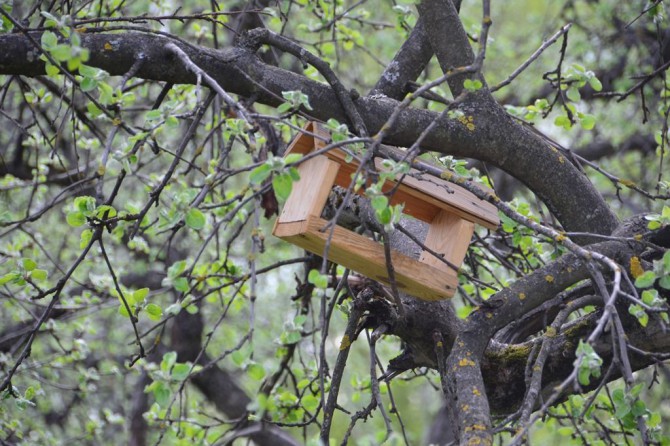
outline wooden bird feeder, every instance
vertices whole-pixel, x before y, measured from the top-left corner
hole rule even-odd
[[[327,259],[375,280],[389,284],[388,272],[383,245],[364,236],[338,226],[326,229],[328,223],[321,215],[333,185],[348,187],[359,164],[346,161],[346,153],[339,149],[334,149],[299,164],[300,181],[296,182],[273,229],[273,235],[321,256],[330,237]],[[495,206],[479,199],[467,190],[438,178],[418,175],[418,171],[412,169],[412,176],[406,175],[398,186],[395,181],[387,181],[383,189],[387,191],[397,186],[389,200],[390,204],[404,203],[403,213],[424,221],[430,225],[424,243],[426,247],[442,255],[450,264],[460,267],[472,237],[475,223],[491,229],[497,228],[499,220]],[[430,301],[453,297],[458,283],[457,271],[425,250],[417,260],[393,250],[391,254],[396,284],[401,291],[421,299]],[[310,134],[301,133],[293,140],[286,153],[306,154],[325,147],[330,134],[317,123],[309,122],[304,129]],[[316,138],[312,135],[317,135],[325,139]]]

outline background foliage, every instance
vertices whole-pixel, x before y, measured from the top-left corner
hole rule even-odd
[[[271,236],[273,195],[283,202],[297,177],[292,163],[279,155],[307,120],[315,100],[298,91],[285,91],[278,108],[255,102],[255,98],[220,95],[201,76],[198,84],[173,84],[141,77],[142,60],[123,76],[113,76],[88,63],[92,55],[81,37],[103,32],[121,35],[132,32],[175,37],[181,43],[217,49],[234,46],[244,31],[261,26],[291,39],[327,63],[345,87],[367,95],[419,20],[412,1],[316,1],[250,2],[118,0],[13,2],[1,0],[3,35],[36,31],[33,56],[46,62],[45,73],[8,73],[0,78],[0,344],[0,441],[4,444],[227,444],[247,435],[260,444],[318,444],[326,395],[354,306],[350,289],[336,285],[344,272]],[[646,211],[652,231],[670,224],[667,165],[667,30],[664,3],[597,1],[541,2],[493,2],[483,75],[496,100],[513,116],[527,122],[582,159],[584,171],[620,220]],[[668,443],[667,353],[653,351],[652,366],[635,374],[635,381],[606,383],[624,372],[605,367],[589,342],[571,346],[578,378],[569,383],[575,395],[564,396],[540,418],[517,420],[512,406],[492,423],[499,441],[559,442],[563,444]],[[363,331],[347,359],[330,439],[336,444],[347,439],[353,444],[417,444],[454,438],[440,426],[442,401],[441,374],[433,367],[419,367],[386,381],[376,379],[404,347],[398,337],[386,336],[376,346],[379,367],[371,380],[369,340],[377,331]],[[492,186],[520,218],[505,216],[497,233],[479,229],[464,267],[459,294],[452,303],[461,319],[494,294],[570,251],[521,221],[561,228],[531,189],[486,163],[451,156],[446,153],[427,153],[421,157],[471,180]],[[670,254],[622,266],[640,290],[640,302],[623,307],[635,324],[666,324]],[[258,54],[268,63],[326,83],[318,69],[275,47],[263,46]],[[459,17],[476,50],[482,33],[481,2],[463,2]],[[444,82],[411,105],[442,113],[454,99]],[[507,86],[500,84],[561,28],[563,32]],[[443,75],[435,60],[417,78],[418,86]],[[565,322],[593,314],[602,304],[588,301]],[[355,138],[346,128],[330,120],[333,139]],[[520,341],[549,336],[551,320]],[[378,393],[388,414],[370,414]],[[529,437],[512,439],[519,430],[531,425]],[[464,86],[475,94],[485,86],[473,82]],[[102,50],[114,51],[113,38]]]

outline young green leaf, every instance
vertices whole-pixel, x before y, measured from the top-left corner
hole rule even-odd
[[[86,218],[84,214],[81,212],[77,211],[75,212],[71,212],[67,214],[66,219],[67,223],[71,226],[75,227],[79,227],[85,224],[86,222]]]
[[[259,364],[255,363],[253,363],[248,366],[247,371],[248,376],[254,380],[258,381],[262,380],[265,376],[265,371],[263,367]]]
[[[155,321],[159,321],[162,317],[162,311],[161,307],[155,304],[151,303],[145,307],[145,310],[150,320]]]
[[[272,167],[268,164],[262,164],[251,171],[249,178],[249,181],[253,184],[257,184],[255,185],[261,184],[264,180],[268,178],[272,172]]]
[[[272,181],[272,185],[274,190],[277,197],[280,201],[285,201],[289,196],[292,190],[292,186],[293,180],[290,175],[286,174],[282,174],[278,175],[275,175]]]
[[[204,214],[200,210],[196,208],[190,208],[185,217],[185,221],[186,225],[195,230],[200,230],[204,228],[206,222],[206,218]]]
[[[316,269],[312,269],[308,275],[308,282],[314,284],[318,288],[323,289],[327,288],[328,283],[328,279],[326,275],[322,274]]]

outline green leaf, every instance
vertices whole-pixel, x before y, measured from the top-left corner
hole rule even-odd
[[[80,84],[80,87],[83,92],[89,92],[95,90],[97,87],[97,81],[94,79],[88,78],[84,78]]]
[[[248,366],[246,371],[247,371],[248,376],[252,379],[258,381],[262,380],[265,376],[265,372],[264,368],[260,365],[256,363],[253,363]]]
[[[272,171],[270,164],[262,164],[251,171],[249,178],[249,181],[253,184],[260,184],[269,177]]]
[[[560,115],[555,118],[554,123],[557,126],[562,127],[568,130],[572,127],[572,123],[568,117],[563,115]]]
[[[463,87],[467,90],[471,92],[477,91],[478,90],[483,86],[482,82],[479,80],[466,79],[463,84]]]
[[[42,269],[36,269],[32,270],[30,275],[32,279],[36,280],[37,281],[42,281],[46,280],[48,276],[48,272],[46,270]]]
[[[326,289],[328,285],[328,278],[325,274],[321,274],[318,270],[312,269],[308,275],[308,282],[314,284],[318,288],[322,289]]]
[[[74,199],[74,207],[79,211],[85,214],[95,211],[96,207],[96,202],[94,197],[88,196],[81,196]]]
[[[21,278],[21,274],[19,272],[13,271],[11,272],[6,274],[2,276],[0,276],[0,286],[10,282],[16,282]]]
[[[285,113],[289,111],[294,107],[289,102],[284,102],[277,107],[277,111],[280,115],[281,114]]]
[[[122,303],[121,303],[118,310],[118,313],[122,316],[127,318],[131,316],[130,315],[127,310],[126,306]]]
[[[320,403],[320,399],[313,395],[309,394],[303,397],[301,401],[303,406],[307,411],[311,412],[315,412],[317,409]]]
[[[177,278],[180,275],[186,270],[187,263],[185,260],[181,260],[172,264],[168,269],[167,274],[168,278],[173,279]]]
[[[670,273],[670,250],[667,250],[662,259],[662,261],[663,267],[666,272]]]
[[[173,285],[175,289],[176,290],[182,292],[186,292],[190,289],[189,283],[187,278],[183,277],[180,277],[173,280]]]
[[[24,270],[29,272],[30,271],[31,271],[37,267],[37,263],[33,260],[29,258],[23,258],[22,261],[22,265]]]
[[[300,332],[296,330],[292,330],[284,332],[283,332],[281,336],[280,337],[282,344],[287,345],[295,344],[301,341],[302,340],[302,336]]]
[[[293,321],[294,326],[298,327],[302,327],[307,320],[307,316],[302,314],[295,316],[295,317]]]
[[[567,98],[574,102],[578,102],[581,100],[581,96],[577,88],[572,86],[567,90]]]
[[[603,87],[601,81],[595,76],[594,76],[589,79],[589,83],[592,88],[597,92],[601,91]]]
[[[649,317],[644,308],[636,304],[631,304],[629,307],[629,313],[637,318],[638,321],[642,327],[646,327],[649,321]]]
[[[292,186],[293,180],[290,175],[286,174],[283,174],[274,176],[272,183],[273,188],[277,197],[281,201],[285,201],[289,196],[292,190]]]
[[[84,249],[89,244],[93,234],[93,231],[90,229],[86,229],[81,233],[80,240],[80,249]]]
[[[171,115],[166,118],[166,126],[170,128],[175,128],[179,126],[179,121],[177,117]]]
[[[116,209],[111,206],[107,205],[100,205],[96,210],[96,217],[99,219],[109,219],[114,217],[118,214],[117,213]]]
[[[595,127],[596,121],[596,120],[595,116],[588,114],[584,114],[581,118],[580,123],[582,127],[586,130],[591,130]]]
[[[148,295],[150,290],[148,290],[150,289],[145,287],[137,290],[132,293],[132,298],[135,303],[142,303]]]
[[[154,381],[150,387],[156,401],[159,405],[164,408],[168,407],[170,402],[171,392],[169,388],[165,383],[158,381]]]
[[[159,109],[155,109],[148,111],[145,115],[145,120],[152,121],[157,120],[161,118],[163,114],[163,111]]]
[[[55,33],[51,31],[46,31],[42,34],[41,39],[41,44],[44,49],[48,51],[55,47],[58,43],[58,39]]]
[[[185,217],[185,221],[186,225],[195,230],[200,230],[204,227],[206,222],[206,218],[204,214],[200,210],[196,208],[190,208]]]
[[[46,63],[45,66],[45,70],[47,75],[50,76],[56,76],[60,73],[60,69],[56,66],[50,63]]]
[[[647,271],[644,273],[635,280],[635,286],[638,288],[646,288],[652,286],[657,277],[653,271]]]
[[[303,156],[302,154],[295,153],[291,153],[285,157],[284,162],[286,164],[292,164],[297,162],[301,160]]]
[[[81,212],[77,211],[75,212],[71,212],[67,214],[66,219],[67,223],[71,226],[75,227],[79,227],[85,224],[86,222],[86,218],[84,214]]]
[[[231,358],[233,361],[237,366],[241,366],[245,360],[246,360],[248,355],[243,351],[241,350],[236,350],[231,354]]]
[[[161,307],[155,304],[151,303],[145,307],[145,311],[146,311],[149,318],[150,319],[154,321],[159,321],[162,317],[162,311]]]
[[[191,365],[185,363],[175,364],[176,365],[172,368],[171,375],[172,379],[178,381],[182,381],[186,379],[189,375],[191,367]]]
[[[646,305],[653,306],[658,298],[658,294],[657,290],[653,289],[647,289],[649,290],[644,290],[641,295],[642,300]]]
[[[164,372],[168,372],[176,363],[177,359],[177,353],[173,351],[171,351],[164,354],[161,363],[160,367]]]
[[[377,195],[372,198],[371,202],[372,208],[379,212],[387,208],[388,206],[388,199],[386,196],[382,195]]]
[[[392,210],[387,207],[378,212],[377,210],[376,215],[377,217],[380,222],[381,223],[385,225],[389,224],[392,220],[393,214]]]

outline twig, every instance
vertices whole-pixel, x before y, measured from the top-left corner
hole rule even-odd
[[[12,378],[21,364],[29,355],[34,341],[39,330],[49,317],[53,309],[60,298],[61,293],[69,279],[86,257],[92,246],[102,237],[103,226],[98,226],[93,233],[88,243],[82,252],[72,265],[65,275],[60,279],[55,287],[44,292],[44,295],[54,294],[50,302],[42,315],[33,328],[29,333],[22,352],[12,368],[9,371],[0,385],[0,393],[10,386]]]
[[[507,78],[490,89],[492,93],[508,85],[540,56],[543,52],[557,41],[559,37],[568,32],[572,25],[571,23],[568,23],[548,39],[525,61]]]
[[[323,444],[329,444],[330,431],[337,403],[337,399],[351,345],[358,336],[359,328],[359,321],[363,313],[356,300],[360,299],[364,299],[363,294],[368,292],[364,290],[359,297],[355,300],[350,312],[349,319],[342,338],[339,351],[332,374],[330,389],[323,413],[323,422],[320,433],[320,437]]]
[[[386,426],[386,435],[380,443],[384,443],[388,439],[392,432],[392,427],[390,418],[386,411],[381,395],[378,378],[376,372],[376,343],[379,339],[389,328],[386,324],[382,324],[373,331],[372,335],[369,336],[370,369],[371,389],[372,397],[376,402]]]

